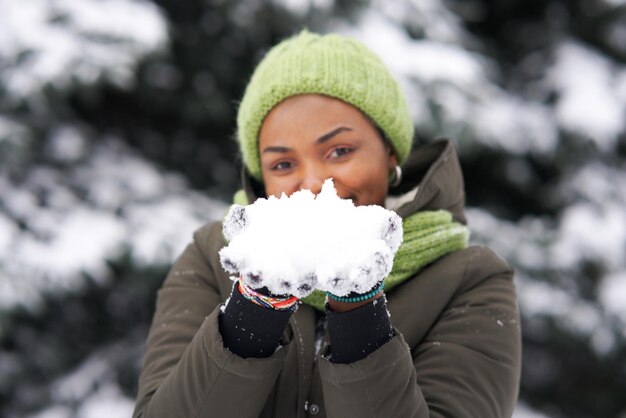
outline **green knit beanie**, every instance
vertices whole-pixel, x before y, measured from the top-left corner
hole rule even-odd
[[[290,96],[309,93],[321,94],[340,99],[358,108],[380,128],[391,143],[400,165],[406,160],[412,146],[413,126],[406,100],[398,84],[378,57],[357,40],[336,34],[318,35],[305,30],[282,42],[271,49],[257,67],[245,92],[239,108],[237,120],[237,137],[245,166],[253,177],[262,181],[258,143],[258,136],[262,122],[273,107]]]

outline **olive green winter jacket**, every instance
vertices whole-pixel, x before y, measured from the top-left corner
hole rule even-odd
[[[328,335],[316,339],[316,326],[323,314],[304,304],[291,317],[283,336],[283,344],[268,358],[241,358],[224,348],[218,326],[220,308],[231,293],[232,283],[219,264],[218,250],[225,245],[219,223],[200,228],[186,249],[176,262],[158,293],[157,304],[143,362],[134,417],[155,418],[217,417],[342,417],[458,417],[497,418],[510,417],[516,403],[520,374],[521,337],[512,269],[489,248],[474,246],[442,257],[387,294],[388,307],[397,336],[363,359],[349,364],[334,364],[323,356],[328,350]],[[465,222],[463,178],[454,148],[449,141],[440,141],[418,149],[405,167],[405,180],[399,188],[405,193],[396,212],[402,217],[421,210],[448,209],[458,221]],[[403,185],[412,182],[418,192]]]

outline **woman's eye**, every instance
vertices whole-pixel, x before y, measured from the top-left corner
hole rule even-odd
[[[292,165],[291,163],[286,161],[282,161],[277,163],[272,166],[272,170],[284,170],[288,169],[292,167]]]
[[[352,148],[344,147],[339,147],[334,149],[333,149],[331,153],[330,154],[330,158],[337,158],[352,152]]]

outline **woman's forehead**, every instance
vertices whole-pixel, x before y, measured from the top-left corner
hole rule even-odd
[[[260,139],[267,137],[279,137],[289,133],[294,133],[311,135],[316,140],[332,133],[336,130],[345,131],[356,131],[364,129],[374,129],[373,124],[355,107],[338,99],[326,96],[314,94],[291,96],[277,105],[268,113],[261,127]]]

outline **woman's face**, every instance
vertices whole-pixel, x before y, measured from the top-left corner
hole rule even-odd
[[[356,108],[340,100],[316,94],[291,96],[273,108],[266,117],[260,129],[259,141],[262,175],[267,195],[279,196],[283,193],[289,195],[301,189],[308,189],[317,195],[320,191],[324,180],[332,177],[338,194],[341,198],[352,199],[356,205],[376,204],[382,206],[387,195],[389,173],[398,163],[389,146],[384,143],[373,124]]]

